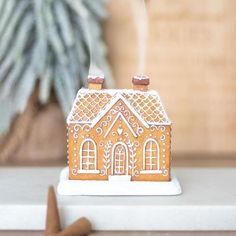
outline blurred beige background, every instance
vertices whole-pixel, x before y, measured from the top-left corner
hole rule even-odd
[[[236,145],[236,28],[236,1],[230,0],[148,0],[147,9],[149,21],[149,35],[147,48],[146,73],[151,79],[151,88],[159,92],[170,117],[173,122],[172,149],[174,156],[185,156],[194,160],[216,154],[221,161],[228,153],[235,161]],[[28,161],[39,162],[62,160],[64,164],[66,160],[66,131],[65,120],[59,107],[54,100],[53,102],[30,116],[34,117],[28,128],[29,132],[25,136],[14,133],[14,128],[11,134],[12,140],[8,141],[11,150],[15,149],[13,156],[9,161],[17,160],[21,165]],[[108,56],[116,83],[118,88],[132,88],[131,77],[137,73],[138,55],[137,38],[130,0],[109,0],[108,5],[109,17],[104,24],[104,36],[108,46]],[[27,112],[18,118],[28,121],[30,112]],[[18,122],[15,127],[22,123],[29,124],[29,122]],[[28,106],[34,106],[31,101]]]
[[[147,5],[149,20],[149,35],[147,53],[147,73],[151,78],[151,87],[159,92],[169,115],[173,122],[173,152],[186,152],[231,153],[236,151],[236,23],[236,1],[231,0],[180,0],[176,1],[168,0],[148,0]],[[105,25],[105,36],[109,49],[109,59],[119,88],[131,88],[131,78],[137,71],[137,40],[133,17],[129,1],[125,0],[116,1],[112,0],[108,6],[110,15]]]

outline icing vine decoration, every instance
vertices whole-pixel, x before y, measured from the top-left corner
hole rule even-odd
[[[110,152],[112,145],[112,141],[111,143],[110,139],[104,147],[103,162],[103,168],[105,169],[101,170],[101,175],[103,176],[107,175],[106,176],[108,175],[108,171],[111,166],[110,161],[111,163],[110,156]]]
[[[137,142],[133,143],[135,142],[133,142],[129,139],[127,143],[128,146],[130,151],[130,163],[129,167],[131,171],[131,176],[133,177],[138,175],[139,173],[137,169],[135,168],[137,168],[136,164],[137,160],[136,155],[136,147],[140,144]]]

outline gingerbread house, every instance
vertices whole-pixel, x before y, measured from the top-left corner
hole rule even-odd
[[[157,92],[152,90],[148,90],[149,78],[142,76],[137,76],[132,79],[133,85],[133,89],[121,89],[117,90],[109,89],[102,89],[102,85],[104,80],[102,77],[88,77],[88,89],[81,88],[78,92],[71,111],[67,119],[68,127],[68,148],[69,180],[102,180],[107,181],[111,180],[144,181],[170,181],[171,141],[171,122],[167,115]]]

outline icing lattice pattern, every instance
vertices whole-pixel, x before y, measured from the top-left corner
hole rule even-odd
[[[169,124],[170,122],[164,109],[159,97],[158,93],[154,91],[142,92],[134,90],[96,90],[83,89],[79,90],[76,98],[71,112],[68,118],[68,123],[73,122],[91,123],[106,107],[107,104],[112,101],[116,94],[121,94],[137,112],[147,123],[152,124]]]
[[[91,122],[97,115],[105,106],[111,99],[113,97],[109,94],[101,93],[88,93],[78,92],[77,97],[72,109],[73,110],[70,121],[83,122]]]
[[[130,93],[126,94],[122,94],[130,103],[135,109],[142,117],[147,123],[168,123],[169,121],[166,115],[158,95],[156,94],[149,95],[146,93]]]

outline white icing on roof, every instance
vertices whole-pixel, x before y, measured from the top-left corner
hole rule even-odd
[[[129,104],[145,123],[152,125],[167,125],[172,124],[168,117],[165,111],[159,96],[157,92],[153,90],[150,90],[146,92],[136,90],[128,89],[120,89],[118,90],[110,89],[94,90],[81,88],[78,92],[69,116],[67,118],[67,123],[87,123],[92,125],[95,121],[99,120],[105,111],[114,100],[120,97]]]
[[[88,75],[88,79],[93,79],[100,78],[104,79],[104,75]]]
[[[132,78],[140,80],[146,79],[150,79],[149,78],[148,76],[141,75],[137,75]]]

